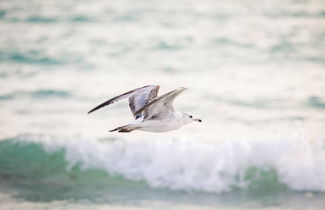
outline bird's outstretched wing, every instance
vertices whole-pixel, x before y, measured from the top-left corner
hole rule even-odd
[[[156,116],[161,116],[159,115],[165,116],[173,112],[174,112],[173,103],[174,99],[181,93],[187,89],[188,88],[182,87],[167,93],[153,100],[138,110],[134,113],[135,115],[143,113],[144,115],[144,119],[149,119]]]
[[[129,100],[129,106],[131,110],[131,111],[136,119],[141,116],[142,111],[138,113],[138,110],[152,101],[156,98],[159,90],[159,86],[157,85],[150,85],[146,86],[129,91],[113,98],[112,98],[97,106],[88,112],[88,114],[103,107],[114,103],[121,100],[128,98]]]

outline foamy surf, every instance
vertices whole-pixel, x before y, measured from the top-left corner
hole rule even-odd
[[[127,180],[134,181],[142,181],[152,188],[160,188],[185,191],[197,191],[215,193],[229,192],[236,189],[245,190],[256,190],[262,192],[284,190],[325,192],[325,186],[325,160],[324,141],[311,141],[300,139],[296,139],[265,141],[256,141],[234,140],[219,144],[210,144],[195,140],[183,138],[178,139],[144,140],[131,141],[127,140],[105,141],[99,141],[94,139],[68,138],[43,135],[22,135],[13,139],[0,142],[0,159],[2,174],[32,176],[37,177],[40,173],[39,179],[48,180],[59,184],[63,173],[72,178],[79,176],[68,173],[75,167],[80,167],[80,173],[89,173],[92,169],[100,172],[100,179],[109,179],[113,177],[122,177]],[[24,162],[31,165],[23,167]],[[57,170],[59,164],[61,170]],[[95,179],[99,178],[97,173]]]

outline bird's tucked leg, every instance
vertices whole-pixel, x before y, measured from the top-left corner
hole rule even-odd
[[[119,132],[130,132],[139,128],[140,127],[129,126],[131,125],[126,125],[124,126],[118,127],[109,131],[110,132],[118,131]]]

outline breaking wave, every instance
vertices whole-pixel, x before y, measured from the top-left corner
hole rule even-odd
[[[90,185],[94,184],[104,186],[113,182],[117,185],[132,182],[144,183],[151,188],[161,188],[173,190],[219,193],[240,190],[268,192],[283,190],[306,191],[325,191],[325,149],[323,141],[292,140],[266,141],[230,141],[218,144],[210,144],[185,138],[164,140],[145,140],[131,141],[127,140],[99,141],[94,139],[68,138],[40,135],[22,135],[15,138],[0,141],[0,175],[1,179],[22,180],[31,180],[63,186],[71,186],[73,182]]]

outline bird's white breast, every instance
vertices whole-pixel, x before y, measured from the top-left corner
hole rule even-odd
[[[175,113],[176,114],[171,117],[168,117],[164,119],[156,119],[158,120],[153,119],[149,120],[145,120],[138,124],[140,126],[141,126],[138,130],[148,131],[153,132],[164,132],[174,130],[179,128],[184,125],[182,116],[179,115]]]

